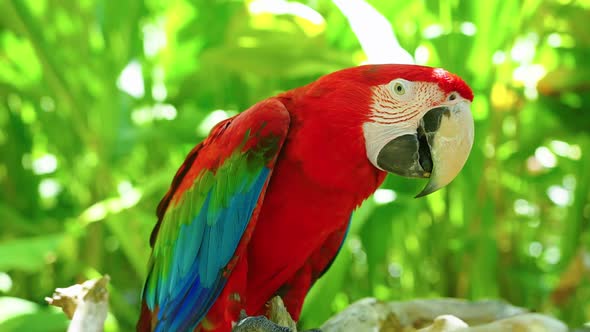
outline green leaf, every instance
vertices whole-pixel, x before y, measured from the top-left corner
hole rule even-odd
[[[29,314],[35,313],[40,308],[37,304],[23,299],[12,297],[0,297],[0,324],[14,317]]]
[[[47,264],[46,259],[47,255],[55,253],[56,250],[63,238],[63,234],[55,234],[51,235],[46,235],[29,238],[24,238],[5,241],[0,244],[0,271],[17,270],[23,270],[32,272],[40,269]]]
[[[23,331],[32,332],[62,332],[66,330],[69,322],[65,315],[61,312],[54,312],[45,310],[43,311],[39,311],[35,313],[22,315],[12,318],[0,323],[0,331],[7,332],[19,332]]]

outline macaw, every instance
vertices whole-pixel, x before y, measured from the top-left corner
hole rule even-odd
[[[276,295],[280,295],[294,320],[298,321],[305,296],[312,285],[329,267],[342,245],[354,210],[379,187],[388,172],[407,177],[430,178],[419,196],[427,195],[448,184],[459,172],[465,163],[473,144],[474,124],[470,109],[473,92],[461,78],[442,69],[415,65],[384,64],[359,66],[331,73],[309,84],[259,102],[243,112],[216,125],[205,140],[190,151],[157,209],[158,221],[149,240],[153,248],[149,263],[149,273],[145,282],[138,331],[230,331],[243,309],[249,315],[264,315],[266,302]]]

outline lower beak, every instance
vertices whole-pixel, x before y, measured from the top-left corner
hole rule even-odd
[[[377,159],[378,166],[387,171],[406,177],[431,178],[426,186],[416,197],[421,197],[429,194],[445,186],[455,178],[464,165],[472,147],[474,135],[474,125],[469,101],[463,101],[451,107],[439,107],[429,110],[421,120],[415,134],[408,134],[400,136],[387,143],[379,152]]]

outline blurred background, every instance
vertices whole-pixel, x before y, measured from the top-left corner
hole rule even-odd
[[[425,182],[389,176],[382,188],[358,210],[346,243],[331,270],[313,289],[304,308],[302,325],[313,328],[360,297],[373,296],[386,301],[445,296],[473,299],[497,298],[558,317],[574,327],[590,321],[590,194],[590,116],[586,113],[590,106],[590,0],[459,1],[337,0],[286,1],[282,0],[172,0],[120,1],[3,0],[0,9],[0,331],[63,331],[67,323],[64,315],[45,306],[43,298],[55,289],[104,274],[111,275],[111,306],[106,331],[129,331],[135,323],[149,250],[148,238],[155,221],[155,208],[188,151],[218,122],[273,94],[311,82],[326,73],[367,62],[408,61],[445,68],[463,77],[474,90],[473,112],[476,123],[476,142],[469,161],[458,178],[447,188],[423,199],[413,199]]]

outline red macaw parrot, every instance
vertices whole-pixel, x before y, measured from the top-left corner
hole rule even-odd
[[[461,78],[442,69],[413,65],[390,65],[356,66],[327,75],[310,84],[261,101],[245,111],[216,125],[208,137],[190,152],[157,209],[158,221],[151,235],[152,254],[143,293],[142,309],[137,331],[230,331],[243,308],[249,316],[264,314],[267,301],[279,294],[296,322],[308,290],[330,265],[340,248],[347,232],[352,212],[380,186],[388,171],[406,177],[431,178],[419,197],[428,194],[448,184],[458,173],[466,161],[473,142],[474,126],[470,108],[474,93]]]

